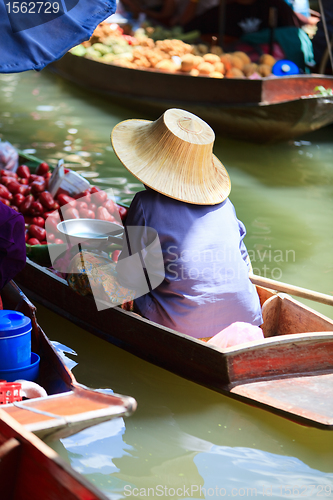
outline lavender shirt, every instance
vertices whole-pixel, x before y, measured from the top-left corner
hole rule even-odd
[[[16,212],[16,211],[0,202],[0,290],[12,279],[14,278],[17,273],[23,269],[26,261],[25,226],[23,215]]]
[[[165,278],[159,286],[135,300],[135,305],[143,316],[158,323],[197,338],[212,336],[235,321],[247,322],[257,326],[262,324],[261,308],[256,289],[249,279],[248,254],[243,239],[246,233],[244,225],[237,219],[234,207],[229,199],[218,205],[209,206],[189,204],[167,197],[150,189],[136,194],[130,206],[125,226],[147,226],[157,231],[162,249],[165,272]],[[119,282],[123,285],[135,288],[135,273],[131,273],[129,280],[120,264],[117,268]],[[144,245],[139,241],[136,248],[131,244],[131,253],[139,252]],[[126,253],[124,249],[120,259]]]

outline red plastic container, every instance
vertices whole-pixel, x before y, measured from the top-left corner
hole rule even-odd
[[[21,391],[21,384],[19,383],[13,383],[2,380],[0,382],[0,405],[3,404],[13,403],[15,401],[20,401],[22,400]]]

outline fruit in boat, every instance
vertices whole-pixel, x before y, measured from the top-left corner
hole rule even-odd
[[[271,67],[269,65],[265,64],[259,64],[257,70],[260,75],[264,77],[269,76],[271,73]]]
[[[208,62],[203,62],[199,64],[197,68],[199,72],[199,74],[204,75],[208,75],[214,72],[214,65]]]
[[[219,46],[215,45],[217,46],[212,46],[211,49],[211,53],[218,55],[220,58],[223,54],[223,49]]]
[[[250,58],[245,52],[241,51],[235,51],[234,53],[233,51],[233,56],[235,56],[241,59],[242,60],[244,65],[252,63]]]
[[[220,57],[217,55],[210,53],[206,53],[208,54],[203,55],[203,60],[206,62],[210,63],[214,65],[216,63],[220,63],[221,61]]]
[[[239,57],[235,55],[231,55],[231,63],[233,68],[236,68],[242,70],[244,66],[244,64],[243,60]]]
[[[196,61],[196,56],[193,54],[185,54],[181,59],[181,71],[188,72],[190,72],[194,67],[195,69]]]
[[[240,69],[233,67],[226,73],[226,77],[229,78],[244,78],[244,74]]]
[[[255,63],[249,63],[251,64],[246,64],[243,69],[243,72],[246,77],[248,77],[252,75],[253,74],[258,71],[258,65]]]
[[[230,70],[232,67],[232,58],[231,54],[227,53],[226,53],[222,55],[220,59],[223,64],[224,64],[226,72]]]
[[[220,61],[214,64],[214,68],[215,72],[219,72],[223,74],[225,73],[225,69],[224,64]]]
[[[211,77],[214,78],[224,78],[224,76],[221,72],[215,71],[214,71],[208,75]]]
[[[221,74],[228,78],[240,78],[248,77],[257,72],[259,76],[267,76],[271,73],[271,69],[276,61],[271,55],[265,53],[260,59],[260,63],[268,66],[270,71],[265,67],[260,68],[253,66],[249,57],[244,51],[236,51],[232,53],[224,53],[221,47],[214,45],[210,47],[203,43],[192,45],[186,43],[190,38],[178,27],[167,30],[150,26],[140,28],[133,34],[125,34],[123,29],[118,26],[103,22],[96,29],[89,41],[71,49],[72,54],[81,55],[108,64],[113,64],[124,67],[135,69],[155,68],[164,71],[175,73],[179,71],[188,73],[192,76],[209,76],[221,78]],[[180,64],[174,61],[174,55],[181,59]],[[212,64],[213,68],[209,66],[200,66],[204,63]]]
[[[163,70],[171,72],[175,72],[178,68],[178,67],[174,61],[166,59],[157,63],[155,67],[157,69]]]
[[[267,65],[272,68],[275,63],[276,63],[276,60],[272,55],[268,54],[264,54],[260,56],[259,61],[260,64],[264,64]]]

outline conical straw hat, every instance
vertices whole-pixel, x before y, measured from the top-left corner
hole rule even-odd
[[[111,141],[115,152],[119,159],[128,170],[145,185],[169,197],[188,203],[204,205],[214,205],[222,202],[229,196],[231,186],[230,179],[226,170],[222,164],[212,153],[215,136],[214,132],[208,124],[190,112],[179,109],[169,109],[159,118],[155,121],[139,120],[125,120],[114,127],[111,136]]]

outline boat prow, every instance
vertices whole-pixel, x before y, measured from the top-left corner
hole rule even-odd
[[[48,396],[16,401],[0,406],[3,410],[26,428],[44,440],[60,439],[76,433],[86,428],[106,421],[111,419],[130,415],[136,408],[136,401],[133,397],[104,392],[88,388],[78,383],[73,374],[65,365],[62,359],[37,322],[36,313],[36,308],[14,283],[10,282],[3,289],[1,295],[3,303],[5,309],[16,310],[31,318],[32,324],[32,351],[40,355],[40,368],[37,383],[46,390]]]
[[[1,498],[15,500],[29,499],[40,500],[52,500],[56,499],[69,500],[107,500],[106,496],[91,483],[72,468],[52,449],[34,435],[28,431],[13,418],[0,408],[0,466]]]

